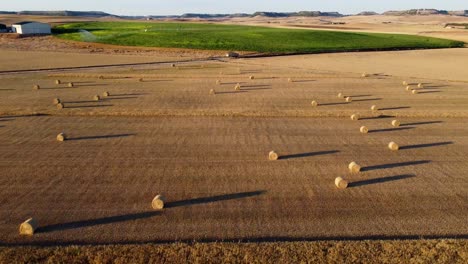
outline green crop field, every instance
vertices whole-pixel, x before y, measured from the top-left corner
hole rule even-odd
[[[56,36],[63,39],[129,46],[184,48],[212,50],[226,50],[249,51],[268,53],[313,53],[339,51],[409,49],[462,47],[465,43],[456,41],[426,37],[392,34],[361,33],[311,30],[289,29],[211,24],[181,23],[150,23],[128,22],[91,22],[89,23],[74,23],[57,26],[54,30]]]

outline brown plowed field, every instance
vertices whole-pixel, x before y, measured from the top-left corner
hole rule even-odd
[[[387,53],[375,53],[375,59],[390,62],[376,69],[368,59],[356,62],[357,58],[366,58],[370,54],[343,54],[332,60],[317,55],[184,63],[172,67],[168,64],[148,65],[0,75],[0,232],[2,245],[35,244],[97,244],[170,241],[247,240],[251,241],[378,238],[459,237],[466,238],[468,155],[468,93],[459,58],[466,50],[444,51],[448,58],[424,56],[433,52],[393,53],[403,61],[420,60],[413,73],[401,74]],[[18,225],[29,217],[37,218],[40,226],[33,237],[18,236]],[[151,200],[158,193],[168,198],[164,211],[151,210]],[[425,85],[416,96],[404,90],[402,80]],[[424,74],[424,66],[431,61],[452,74],[444,79],[442,70]],[[345,190],[337,190],[333,180],[339,176],[349,180],[350,186]],[[353,160],[364,168],[360,174],[349,174],[347,166]],[[28,69],[27,57],[18,57],[15,70]],[[108,90],[112,95],[100,101],[92,101],[92,96]],[[267,157],[270,150],[276,150],[282,157],[277,161],[269,161]],[[58,110],[51,102],[56,96],[63,101],[66,108]],[[402,149],[393,153],[386,146],[391,141],[397,142]],[[55,136],[64,131],[71,140],[57,143]],[[62,61],[50,64],[36,60],[37,66],[57,68]],[[337,97],[338,91],[354,98],[348,103]],[[348,116],[359,113],[364,119],[353,122]],[[395,128],[389,123],[396,118],[401,121],[402,127]],[[358,133],[363,124],[371,130],[369,134]],[[375,104],[381,110],[373,114],[369,108]],[[316,99],[320,105],[314,109],[309,103]],[[321,58],[323,63],[320,67],[312,62]],[[241,83],[241,91],[233,90],[236,83]],[[64,84],[55,86],[54,79],[60,79]],[[360,77],[363,70],[371,75],[366,78]],[[89,67],[98,65],[89,57]],[[33,90],[33,84],[40,84],[41,90]],[[209,89],[216,89],[217,95],[209,95]],[[441,65],[451,59],[459,63]],[[74,82],[74,88],[67,87],[67,82]],[[102,55],[103,65],[109,55]]]

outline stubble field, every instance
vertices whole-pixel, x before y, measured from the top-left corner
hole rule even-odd
[[[466,247],[467,185],[468,126],[468,94],[462,69],[453,64],[448,79],[444,72],[426,75],[418,68],[406,75],[398,74],[399,68],[390,65],[374,71],[372,64],[356,63],[356,71],[350,70],[348,62],[368,55],[364,53],[351,58],[343,54],[342,61],[323,59],[320,67],[313,63],[314,57],[305,56],[177,63],[173,68],[170,63],[127,67],[97,68],[1,75],[0,104],[0,230],[3,246],[147,243],[179,241],[285,241],[383,239],[462,238],[461,248]],[[37,218],[40,227],[32,238],[18,236],[18,225],[29,217]],[[168,198],[164,211],[151,210],[151,200],[158,193]],[[412,84],[422,83],[424,87],[415,95],[404,90],[403,79]],[[338,175],[350,181],[349,189],[339,190],[333,184]],[[361,174],[349,174],[347,166],[353,160],[363,167]],[[397,142],[402,149],[394,153],[386,147],[391,140]],[[268,161],[268,153],[272,149],[280,154],[279,161]],[[60,97],[66,108],[58,110],[51,101]],[[64,131],[70,140],[57,143],[55,136]],[[112,95],[93,102],[92,96],[108,91]],[[340,92],[353,98],[351,104],[336,96]],[[18,60],[17,69],[29,67],[27,60]],[[348,116],[359,113],[364,118],[353,122]],[[367,135],[358,132],[363,124],[371,130]],[[408,53],[393,53],[404,62]],[[402,125],[396,128],[391,125],[392,119],[398,119]],[[421,51],[421,68],[428,60]],[[374,114],[369,108],[375,104],[380,110]],[[363,69],[370,75],[366,78],[360,77]],[[319,103],[318,108],[310,106],[313,99]],[[385,57],[387,53],[377,53],[374,58]],[[241,83],[241,91],[233,90],[237,83]],[[466,51],[460,48],[454,60]],[[67,82],[73,82],[75,87],[67,87]],[[440,60],[436,67],[445,68]],[[59,78],[64,84],[53,84]],[[35,83],[42,89],[33,90]],[[214,88],[216,95],[208,94]]]

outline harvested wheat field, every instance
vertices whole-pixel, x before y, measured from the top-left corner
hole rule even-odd
[[[64,60],[39,60],[57,52],[34,52],[34,63],[30,65],[26,56],[17,58],[12,72],[0,72],[0,247],[0,260],[36,261],[15,256],[9,246],[44,246],[85,245],[81,247],[48,248],[56,253],[59,261],[66,261],[70,251],[94,251],[88,245],[146,243],[159,243],[151,248],[139,247],[145,256],[164,244],[167,250],[213,252],[204,247],[217,248],[219,243],[169,244],[174,241],[191,242],[243,241],[252,243],[220,243],[234,251],[244,250],[260,261],[280,247],[299,250],[297,254],[275,256],[278,261],[291,260],[309,250],[321,251],[332,248],[337,251],[310,261],[341,261],[351,245],[370,258],[379,247],[399,247],[408,250],[408,243],[414,246],[412,254],[432,258],[419,250],[434,247],[451,249],[439,254],[444,262],[463,262],[466,258],[468,184],[468,126],[468,79],[463,66],[466,49],[437,50],[446,56],[432,56],[435,51],[416,51],[331,54],[241,59],[209,58],[188,60],[162,56],[153,60],[136,55],[89,54],[67,67]],[[19,225],[31,217],[38,222],[32,236],[19,236]],[[156,195],[164,196],[164,209],[153,210],[152,201]],[[135,250],[126,246],[102,246],[104,251]],[[360,172],[350,173],[347,165],[354,161],[361,166]],[[334,185],[338,176],[349,184],[341,190]],[[40,255],[42,248],[16,247]],[[399,151],[391,151],[388,147],[389,142],[398,143]],[[272,149],[279,155],[277,160],[268,159]],[[403,81],[419,93],[407,91]],[[368,57],[381,62],[377,69]],[[63,141],[56,140],[60,132],[67,136]],[[336,240],[367,240],[359,242],[336,242]],[[173,260],[187,260],[174,253]],[[54,98],[60,99],[61,107],[55,105]],[[367,127],[367,133],[359,133],[362,126]],[[424,70],[432,62],[431,73]],[[354,121],[349,118],[354,114],[360,117]],[[455,240],[418,240],[420,238]],[[391,125],[397,119],[401,126]]]

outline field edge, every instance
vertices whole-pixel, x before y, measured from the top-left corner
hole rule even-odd
[[[302,242],[269,242],[255,243],[211,242],[207,243],[197,242],[190,243],[180,242],[165,244],[145,244],[69,246],[42,247],[36,246],[0,247],[0,263],[146,263],[150,262],[155,263],[169,262],[173,263],[192,262],[215,263],[225,262],[236,263],[244,263],[299,262],[304,261],[308,262],[367,263],[406,263],[410,262],[425,263],[466,263],[468,259],[468,239],[439,239],[433,240],[417,239],[415,240],[375,240],[353,241],[324,241]]]

